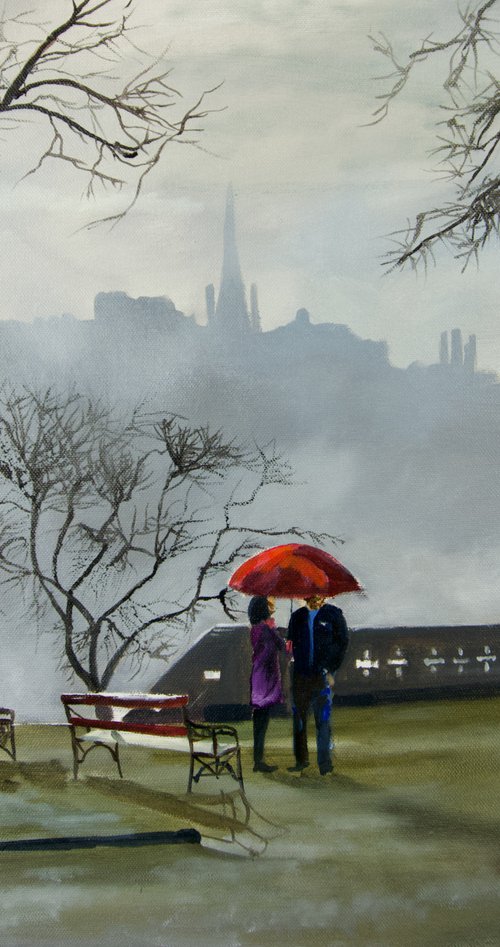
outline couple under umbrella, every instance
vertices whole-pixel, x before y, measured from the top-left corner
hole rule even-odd
[[[295,763],[288,771],[300,773],[309,766],[307,738],[307,717],[311,708],[315,719],[318,769],[323,776],[332,772],[331,743],[331,714],[333,675],[341,664],[348,642],[348,630],[342,611],[325,600],[346,591],[362,591],[358,581],[339,561],[322,550],[303,544],[292,543],[266,550],[243,563],[228,582],[231,587],[247,593],[255,593],[249,603],[248,612],[251,628],[252,660],[251,684],[254,742],[254,772],[271,772],[278,768],[264,761],[265,740],[271,707],[283,701],[279,655],[285,647],[292,657],[293,743]],[[274,622],[275,597],[304,598],[306,605],[292,613],[288,628],[286,645]]]

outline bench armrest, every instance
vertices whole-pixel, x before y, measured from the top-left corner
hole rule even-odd
[[[240,745],[236,728],[224,724],[220,724],[205,722],[199,722],[193,721],[184,714],[184,721],[189,735],[190,731],[194,737],[198,739],[212,739],[221,736],[227,736],[232,738],[236,745]]]
[[[217,735],[231,736],[237,744],[238,742],[238,734],[236,728],[232,727],[228,725],[210,725],[209,723],[210,730]]]

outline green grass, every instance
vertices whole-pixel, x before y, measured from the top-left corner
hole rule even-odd
[[[254,810],[245,829],[241,803],[233,813],[230,806],[235,782],[207,780],[186,797],[187,759],[184,755],[129,748],[121,752],[125,778],[120,781],[108,752],[95,749],[86,760],[77,783],[72,780],[69,735],[65,727],[18,726],[18,762],[0,759],[0,791],[3,840],[82,835],[113,835],[194,827],[202,833],[203,845],[155,846],[141,848],[1,853],[2,911],[0,915],[0,943],[8,945],[159,945],[163,947],[237,945],[312,947],[327,945],[445,947],[492,947],[500,942],[500,806],[498,788],[500,765],[500,699],[436,702],[339,709],[335,711],[336,751],[334,776],[320,777],[314,764],[300,777],[286,772],[292,761],[289,719],[270,720],[267,758],[280,766],[270,777],[251,772],[251,723],[238,723],[247,793]],[[262,854],[251,858],[248,848]]]

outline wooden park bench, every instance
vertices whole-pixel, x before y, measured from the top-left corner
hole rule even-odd
[[[134,746],[189,753],[188,793],[192,791],[192,784],[207,774],[218,778],[224,774],[230,774],[244,790],[238,734],[235,728],[222,724],[199,723],[191,720],[187,710],[189,695],[103,693],[61,694],[70,730],[73,755],[73,775],[77,780],[79,767],[93,748],[102,746],[108,749],[116,763],[120,777],[123,777],[119,752],[119,746]],[[165,722],[159,715],[163,712],[176,711],[181,714],[181,720]],[[158,722],[153,719],[157,712],[159,717]],[[224,743],[221,738],[228,738]]]
[[[13,760],[16,760],[16,753],[14,727],[15,713],[12,709],[6,708],[0,708],[0,749],[4,750]]]

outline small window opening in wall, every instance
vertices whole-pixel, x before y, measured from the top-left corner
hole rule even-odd
[[[221,671],[217,669],[206,669],[203,675],[205,680],[220,680],[221,675]]]

